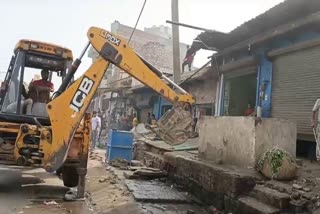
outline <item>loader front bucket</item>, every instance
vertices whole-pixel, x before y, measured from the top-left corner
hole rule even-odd
[[[153,129],[153,130],[162,140],[171,145],[178,145],[184,143],[188,138],[192,136],[193,132],[193,128],[192,127],[193,123],[193,119],[190,111],[188,111],[184,110],[181,106],[175,106],[163,115],[159,120],[157,129]]]

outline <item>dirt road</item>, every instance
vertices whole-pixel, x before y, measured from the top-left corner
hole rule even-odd
[[[22,172],[15,169],[0,168],[0,214],[35,214],[33,213],[58,214],[70,213],[77,214],[147,214],[184,214],[190,211],[201,214],[206,214],[203,208],[192,204],[172,204],[168,203],[164,204],[156,203],[139,203],[135,201],[132,195],[127,188],[120,169],[116,172],[103,164],[104,151],[98,151],[91,155],[88,165],[88,173],[86,181],[86,201],[80,201],[66,202],[62,200],[64,195],[69,189],[63,186],[62,182],[57,176],[47,173],[41,169],[30,169]]]
[[[8,170],[4,168],[0,168],[1,177],[0,182],[0,214],[29,214],[38,213],[55,214],[72,213],[85,214],[93,213],[87,207],[85,201],[79,201],[68,203],[63,201],[62,199],[64,195],[69,189],[63,186],[62,181],[57,176],[46,173],[43,169],[32,169],[21,172],[20,170],[14,169]]]

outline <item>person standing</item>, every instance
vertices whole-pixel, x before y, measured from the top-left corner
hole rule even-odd
[[[252,116],[253,112],[254,114],[254,109],[252,107],[250,103],[247,105],[247,108],[244,113],[244,116]]]
[[[191,52],[189,46],[187,46],[187,50],[186,55],[184,59],[184,61],[182,65],[182,73],[184,73],[184,69],[187,64],[190,72],[191,70],[191,66],[193,62],[195,54],[195,52],[193,53],[189,53]]]
[[[150,125],[151,125],[152,121],[151,114],[152,113],[148,112],[147,120],[147,124]]]
[[[97,140],[98,142],[99,133],[101,126],[101,120],[96,111],[95,112],[94,110],[92,119],[91,124],[92,122],[91,138],[92,143],[91,146],[92,149],[95,149],[96,145]]]
[[[311,125],[312,126],[315,137],[316,143],[316,155],[317,161],[320,161],[320,124],[319,126],[320,120],[320,116],[319,112],[320,104],[320,99],[317,99],[314,106],[312,110]],[[316,120],[316,114],[318,114],[317,122]]]
[[[156,114],[152,114],[151,126],[152,125],[156,125],[157,121],[155,115]]]
[[[137,127],[138,123],[139,123],[138,120],[136,113],[133,114],[133,119],[132,124],[133,128]]]

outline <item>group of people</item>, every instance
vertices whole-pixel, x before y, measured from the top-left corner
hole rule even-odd
[[[147,124],[152,125],[156,125],[157,120],[156,119],[155,114],[150,115],[152,114],[149,112],[148,113],[147,120]]]
[[[95,149],[97,147],[97,143],[99,142],[101,131],[107,128],[108,127],[115,128],[120,130],[129,131],[134,127],[135,127],[139,124],[138,119],[136,113],[132,114],[132,119],[131,126],[129,122],[129,117],[128,117],[124,114],[117,113],[114,119],[112,119],[112,114],[110,114],[110,110],[104,113],[100,111],[99,112],[95,111],[93,111],[93,113],[91,121],[92,130],[91,131],[91,141],[92,141],[91,145],[91,149]],[[115,126],[110,126],[113,121],[117,125]]]
[[[101,131],[103,128],[103,122],[101,116],[98,112],[94,111],[93,110],[93,115],[91,121],[92,128],[91,135],[91,141],[92,141],[91,145],[91,149],[95,149],[99,140]],[[116,120],[118,129],[128,131],[138,126],[139,122],[138,118],[136,113],[133,113],[131,121],[131,125],[129,125],[129,117],[126,117],[124,113],[123,115],[119,113],[118,115],[117,113]],[[152,113],[148,112],[147,121],[145,122],[149,125],[156,125],[157,120],[156,119],[155,114],[150,114]],[[111,121],[110,118],[111,116],[110,112],[108,110],[108,115],[101,114],[110,119],[107,119],[104,121]]]

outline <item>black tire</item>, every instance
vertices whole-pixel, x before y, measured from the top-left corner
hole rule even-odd
[[[79,177],[76,168],[72,166],[64,166],[62,170],[62,181],[63,179],[64,186],[69,187],[74,187],[78,186]]]

